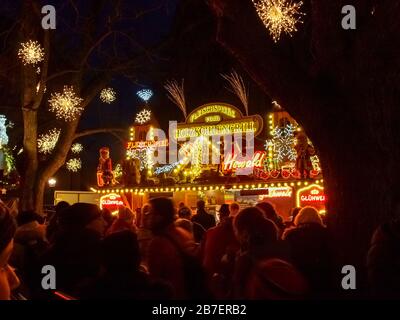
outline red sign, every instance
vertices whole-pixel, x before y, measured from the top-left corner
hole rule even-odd
[[[323,187],[315,184],[303,188],[298,190],[297,192],[296,203],[298,207],[311,206],[315,207],[319,212],[325,211],[325,206],[326,198]]]
[[[124,203],[120,195],[116,194],[109,194],[102,196],[100,199],[100,207],[101,209],[105,208],[109,210],[113,213],[118,212],[119,207],[124,205]]]

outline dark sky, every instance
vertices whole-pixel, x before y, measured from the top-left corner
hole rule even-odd
[[[143,102],[135,95],[140,88],[151,88],[154,92],[154,97],[149,101],[149,106],[163,129],[167,129],[169,120],[183,121],[182,112],[166,97],[166,92],[163,87],[166,81],[172,79],[185,80],[185,94],[188,112],[205,103],[220,101],[230,103],[242,109],[240,102],[233,94],[226,89],[226,82],[221,77],[220,73],[228,73],[234,68],[241,74],[249,88],[250,96],[250,114],[259,113],[264,117],[271,104],[271,98],[263,94],[240,67],[215,41],[215,26],[213,18],[202,0],[181,1],[177,0],[165,0],[161,8],[134,20],[130,19],[134,14],[156,6],[160,1],[152,0],[123,1],[120,11],[128,17],[117,26],[123,30],[131,30],[137,41],[147,46],[160,48],[151,61],[147,61],[134,70],[113,78],[109,85],[117,91],[117,100],[110,105],[102,103],[99,98],[94,99],[81,118],[80,129],[107,127],[125,128],[128,135],[128,127],[133,124],[135,115],[143,106]],[[79,141],[84,145],[84,151],[81,155],[83,169],[80,173],[72,174],[62,168],[57,175],[59,182],[57,188],[87,189],[96,182],[95,173],[99,147],[110,146],[114,166],[124,155],[124,146],[117,138],[108,134],[99,134],[84,138]],[[65,1],[46,1],[46,4],[53,4],[57,9],[57,24],[56,36],[59,40],[65,37],[65,45],[69,50],[68,56],[62,51],[56,53],[59,58],[64,58],[66,64],[74,60],[74,49],[78,50],[80,45],[68,32],[75,21],[75,8],[65,6]],[[120,51],[129,57],[134,54],[123,40],[118,43]],[[77,9],[83,13],[91,9],[87,1],[75,1]],[[45,131],[54,126],[54,121],[49,121],[47,117],[40,129]],[[94,65],[101,64],[101,58],[94,56],[90,62]],[[103,15],[107,15],[113,7],[105,7]],[[106,41],[104,49],[108,50],[112,43]],[[0,10],[3,15],[10,16],[11,9],[5,12]],[[99,22],[99,34],[105,26]],[[14,137],[18,138],[22,132],[15,131]],[[10,112],[3,108],[6,114]]]

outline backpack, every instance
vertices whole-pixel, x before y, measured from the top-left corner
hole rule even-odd
[[[176,241],[167,235],[164,235],[173,245],[175,247],[181,258],[183,267],[185,288],[188,300],[203,300],[212,298],[212,295],[207,285],[207,279],[206,274],[201,264],[196,257],[190,255],[184,251],[182,249]]]

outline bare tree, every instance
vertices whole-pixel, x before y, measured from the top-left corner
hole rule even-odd
[[[43,199],[46,183],[64,164],[73,142],[76,138],[101,132],[119,132],[122,128],[101,128],[77,132],[82,113],[72,121],[59,121],[61,133],[55,148],[50,157],[42,161],[38,154],[37,141],[39,128],[44,118],[54,117],[46,111],[48,91],[61,91],[64,84],[73,86],[77,95],[83,99],[80,105],[84,113],[93,100],[115,75],[133,76],[146,62],[157,59],[156,55],[159,45],[142,43],[138,40],[135,22],[163,7],[167,1],[161,1],[155,6],[145,9],[141,9],[127,1],[86,1],[84,6],[78,6],[74,0],[61,2],[57,7],[57,30],[42,30],[41,25],[41,6],[38,1],[28,0],[23,2],[19,17],[8,31],[3,33],[4,43],[12,48],[10,56],[15,55],[19,43],[15,43],[14,38],[23,43],[29,40],[39,41],[44,51],[44,60],[34,65],[14,64],[10,67],[22,69],[17,81],[20,85],[20,96],[23,125],[23,143],[24,167],[22,174],[22,209],[34,209],[41,213],[43,206]],[[4,60],[2,65],[6,71],[9,67]]]

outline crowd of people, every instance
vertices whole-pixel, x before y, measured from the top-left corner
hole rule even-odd
[[[32,211],[22,211],[15,217],[4,204],[0,202],[0,299],[11,299],[19,296],[29,299],[55,299],[61,296],[76,299],[243,299],[308,299],[335,298],[340,284],[340,268],[335,265],[329,232],[317,210],[312,207],[294,208],[289,221],[284,221],[270,202],[260,202],[255,206],[242,209],[236,202],[220,205],[217,218],[207,212],[205,202],[198,200],[196,214],[182,202],[176,207],[169,198],[153,198],[137,212],[121,206],[115,216],[105,209],[101,210],[94,204],[78,203],[71,205],[65,202],[58,203],[54,214],[45,221],[42,216]],[[378,292],[385,290],[385,266],[397,267],[398,252],[394,253],[400,242],[395,235],[400,233],[399,223],[381,226],[374,235],[368,259],[371,283]],[[57,287],[54,291],[42,288],[42,268],[46,265],[55,266]],[[389,289],[396,293],[398,282],[392,281]]]

